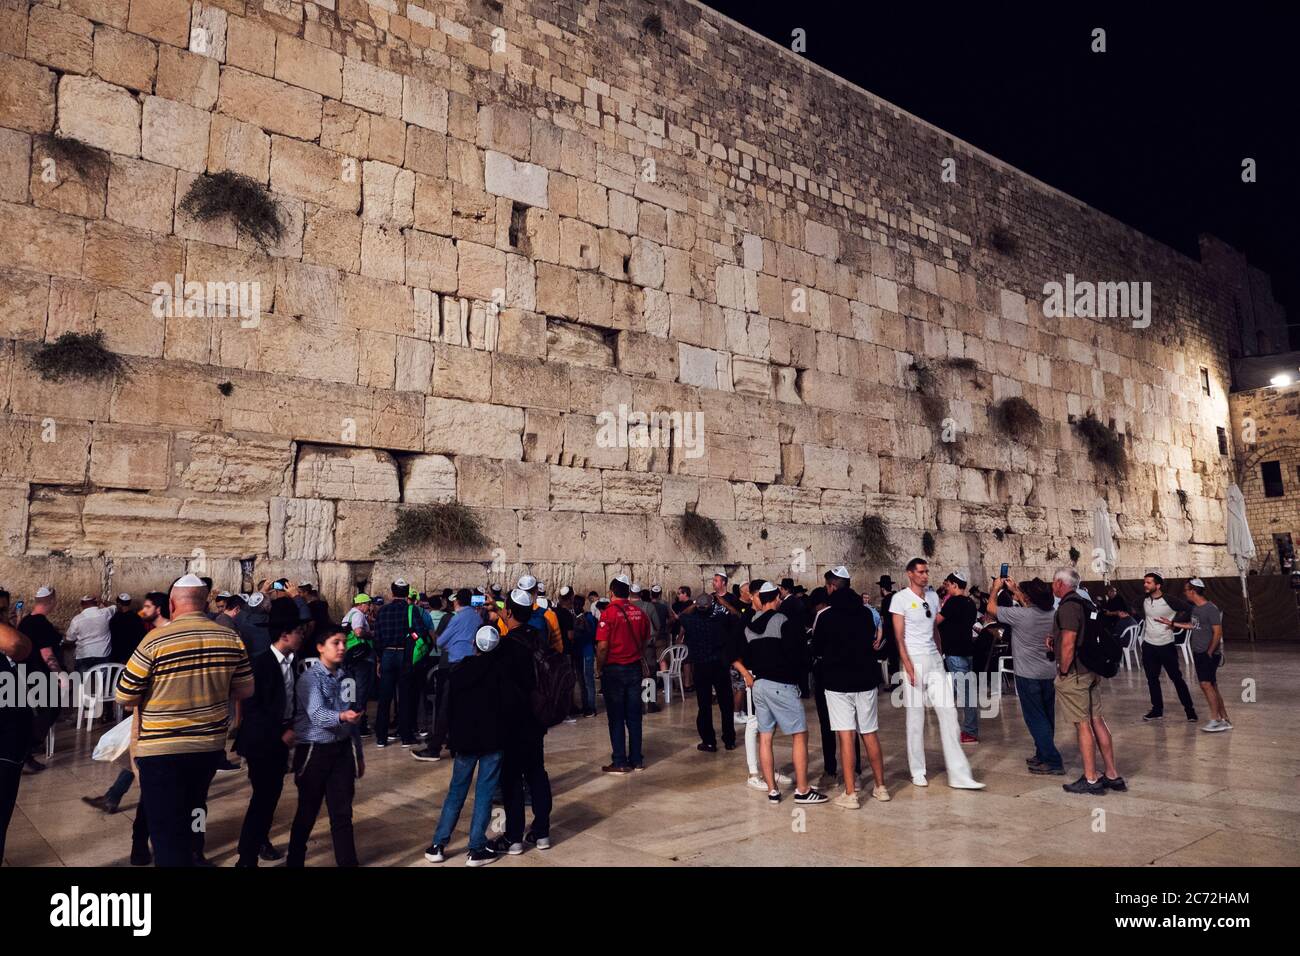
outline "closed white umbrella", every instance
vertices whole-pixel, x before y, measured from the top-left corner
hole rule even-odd
[[[1237,484],[1232,483],[1227,492],[1226,539],[1227,549],[1235,561],[1241,581],[1243,595],[1248,617],[1248,631],[1251,641],[1255,636],[1253,610],[1248,593],[1247,576],[1251,563],[1256,556],[1256,549],[1246,516],[1246,506],[1244,496]]]
[[[1093,509],[1094,554],[1093,570],[1101,574],[1104,582],[1108,583],[1110,575],[1117,565],[1117,554],[1108,507],[1104,499],[1100,497],[1095,499]]]

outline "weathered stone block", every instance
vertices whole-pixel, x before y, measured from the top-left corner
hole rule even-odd
[[[522,435],[525,414],[520,408],[461,401],[431,396],[427,401],[424,419],[424,450],[428,452],[456,454],[462,451],[468,436],[473,436],[473,451],[483,457],[514,460],[522,460]]]
[[[134,157],[140,155],[141,108],[139,102],[126,90],[93,77],[64,75],[58,83],[59,134],[112,152]]]
[[[396,462],[390,454],[380,450],[365,448],[355,449],[304,445],[300,448],[295,472],[294,495],[298,498],[319,498],[384,501],[397,501],[401,499]]]

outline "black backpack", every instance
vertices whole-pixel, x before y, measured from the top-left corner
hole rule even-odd
[[[1093,604],[1076,593],[1067,597],[1062,601],[1076,601],[1083,606],[1085,613],[1084,630],[1076,637],[1076,655],[1079,662],[1090,671],[1104,678],[1114,678],[1118,672],[1123,654],[1122,648],[1117,638],[1105,625],[1104,619]]]
[[[535,682],[534,687],[529,696],[529,704],[534,716],[544,728],[554,727],[568,717],[573,705],[573,695],[576,679],[570,658],[552,649],[544,631],[540,633],[531,627],[530,642],[526,643],[533,659]]]

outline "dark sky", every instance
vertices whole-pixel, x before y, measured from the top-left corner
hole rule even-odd
[[[1184,3],[1166,10],[1086,4],[1060,11],[1045,3],[1024,12],[1003,4],[874,3],[851,0],[807,0],[801,3],[707,0],[706,4],[787,47],[794,27],[805,29],[809,59],[941,128],[1187,254],[1198,258],[1197,235],[1209,231],[1245,252],[1253,264],[1272,274],[1275,296],[1286,306],[1291,323],[1300,323],[1300,88],[1296,30],[1300,18],[1254,4],[1219,4],[1214,12]],[[1107,53],[1091,53],[1092,29],[1105,28]],[[1257,161],[1257,182],[1242,183],[1242,159]]]

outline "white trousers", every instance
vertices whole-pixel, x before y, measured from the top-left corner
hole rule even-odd
[[[913,777],[924,776],[926,772],[924,741],[927,706],[933,709],[937,717],[945,764],[951,786],[966,786],[974,782],[969,763],[961,748],[959,723],[953,700],[952,678],[944,671],[943,659],[936,651],[925,654],[910,654],[916,680],[916,686],[909,685],[904,672],[903,681],[909,770]]]
[[[746,707],[745,744],[746,755],[750,776],[761,776],[761,771],[758,744],[758,721],[752,697],[752,688],[745,687]]]

